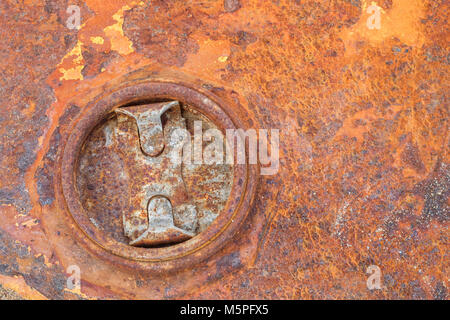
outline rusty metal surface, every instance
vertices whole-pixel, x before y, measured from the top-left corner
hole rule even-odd
[[[448,0],[374,0],[381,13],[380,29],[367,29],[369,0],[260,1],[254,0],[182,1],[87,0],[83,1],[5,0],[0,3],[0,217],[0,298],[50,299],[149,298],[158,299],[265,298],[288,299],[386,298],[448,299],[448,248],[449,224],[448,89]],[[109,232],[101,233],[84,213],[74,183],[74,173],[83,142],[94,127],[117,107],[136,102],[135,98],[182,102],[205,115],[221,130],[231,127],[280,129],[280,167],[276,175],[260,176],[256,166],[239,166],[214,187],[220,189],[230,180],[230,196],[213,224],[188,241],[176,245],[153,249],[131,247],[117,225],[102,225]],[[182,178],[192,199],[210,199],[200,182],[213,178],[201,174],[202,168],[191,167],[190,175],[201,180]],[[368,289],[366,269],[374,264],[381,269],[383,287],[377,291]],[[81,269],[81,290],[67,289],[68,267],[76,264]],[[67,7],[73,3],[81,9],[81,26],[74,29],[67,28]],[[196,200],[198,211],[217,210],[215,202]],[[104,195],[121,206],[117,192]]]
[[[113,115],[96,127],[87,140],[79,157],[79,165],[76,173],[78,189],[83,207],[88,211],[89,219],[96,225],[102,224],[103,232],[109,232],[118,241],[138,245],[137,238],[141,238],[142,232],[151,227],[166,228],[163,220],[158,223],[157,215],[147,216],[148,201],[155,196],[163,196],[170,201],[170,212],[166,212],[168,218],[173,219],[171,223],[172,227],[164,232],[176,231],[174,228],[182,228],[177,233],[182,239],[191,238],[208,227],[218,216],[213,213],[222,211],[230,194],[233,172],[233,167],[225,164],[217,165],[196,165],[192,160],[190,164],[183,164],[175,159],[182,157],[183,139],[177,139],[177,129],[193,129],[193,121],[199,121],[197,117],[185,107],[181,108],[178,102],[134,106],[116,109]],[[149,139],[154,142],[158,140],[161,145],[155,147],[160,153],[150,157],[141,146],[148,141],[141,138],[150,134],[145,131],[151,131],[156,122],[159,128],[151,133],[162,136],[158,139]],[[156,121],[150,119],[149,123],[139,124],[135,119],[149,110],[156,110],[158,114]],[[140,239],[141,245],[148,245],[162,241],[173,242],[156,232],[151,232],[155,239]],[[164,114],[165,120],[163,126],[160,119]],[[212,122],[202,130],[214,126]]]
[[[92,142],[88,139],[86,143],[93,146],[84,145],[83,152],[89,152],[90,157],[82,158],[78,170],[79,174],[83,176],[82,182],[78,181],[78,191],[85,195],[84,208],[88,207],[94,215],[100,212],[107,215],[91,221],[109,221],[117,225],[123,225],[124,235],[130,239],[129,244],[136,246],[148,246],[161,243],[180,242],[193,237],[198,224],[197,209],[187,193],[181,171],[181,162],[173,164],[170,160],[170,155],[181,156],[183,141],[171,142],[170,137],[177,128],[185,127],[184,120],[181,116],[181,110],[178,102],[169,102],[120,108],[115,109],[116,118],[108,121],[103,130],[104,143]],[[115,207],[111,200],[115,198],[122,198],[117,209],[120,215],[110,219],[108,211]],[[163,129],[161,117],[168,109],[167,122]],[[90,206],[96,201],[106,209]],[[102,155],[102,160],[97,159],[97,155]],[[95,175],[97,179],[90,179]]]
[[[142,271],[158,273],[184,269],[197,265],[220,249],[232,238],[247,216],[257,187],[258,178],[258,168],[247,163],[240,165],[234,165],[230,192],[226,203],[210,227],[188,241],[167,247],[147,248],[137,248],[116,240],[111,233],[99,228],[86,211],[81,200],[84,188],[77,184],[77,175],[82,175],[84,170],[80,158],[85,150],[91,149],[86,144],[93,129],[119,109],[135,109],[129,104],[138,104],[142,101],[174,100],[188,106],[195,106],[197,112],[208,116],[209,121],[215,123],[222,132],[231,128],[247,128],[243,118],[236,116],[233,111],[233,103],[224,101],[211,93],[206,94],[182,84],[184,80],[172,74],[170,79],[178,79],[175,83],[152,79],[145,67],[137,72],[126,75],[119,81],[120,85],[118,89],[112,84],[111,90],[103,93],[103,97],[96,97],[87,103],[86,112],[72,122],[67,132],[68,136],[59,162],[60,180],[54,182],[62,188],[62,198],[57,199],[59,208],[58,215],[51,217],[54,222],[66,220],[67,234],[81,242],[93,253],[112,266],[123,265],[135,272]],[[161,180],[164,184],[158,187],[167,189],[176,188],[178,183],[167,184],[177,176],[168,175],[163,179],[165,160],[159,164],[156,160],[154,167],[162,172],[147,175],[142,171],[135,172],[132,166],[127,165],[132,189],[134,185],[145,189],[145,179],[149,183],[152,179]],[[118,131],[122,133],[118,145],[130,146],[139,144],[140,139],[131,137],[131,128],[121,125],[118,118]],[[139,152],[138,158],[131,152],[124,158],[126,163],[136,162],[135,169],[144,166],[142,156],[144,152]],[[114,192],[105,180],[109,171],[107,167],[99,174],[103,175],[101,185],[95,187],[109,189],[117,198],[118,192]],[[59,243],[70,252],[72,244],[66,240]],[[133,206],[135,191],[129,193],[129,207]],[[165,131],[170,132],[173,125],[167,120]],[[54,226],[48,226],[47,233],[58,232]],[[118,213],[122,211],[126,215],[129,208],[118,209]],[[113,153],[120,158],[120,147]],[[125,237],[127,233],[126,218],[124,225]],[[108,166],[118,167],[111,160]],[[182,195],[178,194],[179,200],[183,200]],[[196,194],[192,193],[193,198],[197,199]],[[134,180],[142,182],[136,185]],[[107,203],[107,194],[103,202]],[[200,181],[209,177],[205,175]],[[229,107],[225,113],[224,107]],[[184,223],[189,222],[185,220],[179,222]]]

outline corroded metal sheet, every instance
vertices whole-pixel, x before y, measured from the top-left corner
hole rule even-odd
[[[104,298],[203,299],[210,298],[343,299],[448,299],[449,187],[450,183],[448,125],[448,0],[335,0],[273,1],[239,0],[195,1],[167,0],[137,1],[133,0],[21,1],[0,1],[0,155],[0,297],[7,299],[100,299]],[[279,170],[271,175],[260,175],[258,165],[223,167],[210,170],[193,165],[183,168],[185,187],[198,211],[198,235],[180,244],[155,249],[129,246],[120,221],[127,200],[107,190],[102,196],[111,198],[111,203],[84,198],[71,180],[83,142],[96,126],[113,114],[116,107],[133,107],[138,97],[141,104],[180,101],[186,104],[186,123],[205,116],[222,132],[231,127],[279,130]],[[92,202],[96,216],[88,216],[82,202]],[[105,144],[106,135],[99,131],[97,142]],[[106,173],[114,158],[100,167]],[[97,228],[90,218],[101,220]],[[158,206],[170,206],[162,199]],[[106,176],[91,176],[99,181]]]

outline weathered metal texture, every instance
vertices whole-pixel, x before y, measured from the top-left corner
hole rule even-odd
[[[182,175],[181,161],[172,161],[171,157],[178,158],[182,157],[183,140],[172,141],[172,137],[177,129],[186,128],[178,101],[120,108],[115,110],[116,118],[112,124],[107,123],[104,130],[105,143],[97,144],[90,151],[91,159],[86,159],[86,164],[81,163],[78,171],[83,177],[83,186],[78,182],[78,190],[83,193],[89,193],[89,187],[101,187],[92,198],[89,194],[87,199],[100,200],[108,207],[114,207],[111,203],[111,197],[122,197],[125,204],[119,207],[122,212],[123,219],[114,215],[110,217],[103,217],[102,221],[115,221],[115,225],[123,223],[124,233],[130,240],[129,245],[148,246],[164,243],[180,242],[193,237],[198,225],[197,210],[186,190]],[[167,112],[167,123],[163,127],[161,118]],[[103,161],[97,161],[97,154],[103,154]],[[95,208],[90,210],[95,214],[103,209]],[[94,171],[97,178],[92,181],[90,177]],[[86,166],[89,160],[91,166]]]
[[[112,266],[122,265],[136,272],[143,271],[153,273],[167,273],[189,268],[199,264],[223,247],[235,234],[248,214],[256,190],[258,178],[258,167],[249,164],[233,165],[233,175],[230,182],[231,186],[226,204],[210,226],[188,241],[167,247],[147,248],[137,248],[116,239],[113,235],[95,224],[80,200],[85,189],[82,185],[77,184],[77,175],[83,175],[86,169],[80,158],[84,151],[91,149],[89,143],[92,130],[119,108],[135,110],[134,104],[139,105],[144,101],[174,100],[188,106],[195,106],[196,111],[204,115],[224,133],[226,129],[247,128],[244,117],[236,115],[234,110],[240,110],[231,102],[227,102],[211,93],[202,93],[200,88],[195,90],[182,83],[186,81],[172,74],[170,79],[178,79],[175,83],[153,79],[145,68],[133,73],[127,74],[118,81],[119,87],[110,83],[111,88],[87,103],[86,112],[73,121],[69,127],[67,141],[61,151],[61,158],[58,164],[61,172],[60,181],[63,197],[57,200],[60,207],[69,209],[60,211],[59,217],[53,216],[52,220],[70,218],[66,225],[70,230],[71,237],[81,242],[93,253]],[[112,161],[108,162],[101,174],[101,183],[97,187],[102,188],[115,198],[120,197],[120,188],[110,187],[106,181],[110,171],[127,172],[132,190],[129,197],[131,205],[115,210],[124,214],[140,200],[145,201],[141,191],[146,189],[146,184],[154,179],[161,180],[160,190],[175,188],[180,184],[171,182],[177,176],[164,175],[166,161],[154,161],[153,166],[160,172],[148,174],[138,168],[145,166],[149,167],[142,158],[134,155],[124,156],[120,146],[115,152],[107,152],[112,156],[122,154],[124,166],[131,169],[123,170]],[[140,140],[136,134],[134,140],[131,136],[131,128],[126,128],[119,116],[118,123],[119,138],[117,144],[129,146],[138,145]],[[172,129],[181,125],[171,124],[176,117],[168,115],[165,130],[168,136]],[[182,208],[181,204],[188,199],[176,191],[175,207]],[[62,240],[61,244],[69,249],[70,243]],[[184,217],[179,224],[188,224],[189,220]],[[201,175],[209,169],[205,168],[196,174]],[[107,194],[102,203],[109,203]],[[181,209],[174,217],[181,216]],[[197,199],[196,194],[192,194],[192,199]],[[138,185],[139,191],[132,191]],[[126,220],[123,227],[127,230]],[[47,232],[52,233],[51,226]],[[228,108],[226,114],[223,108]],[[211,190],[206,188],[207,193]]]
[[[228,165],[195,165],[191,158],[192,138],[188,139],[189,129],[193,131],[192,121],[202,121],[177,101],[123,107],[115,109],[115,113],[96,127],[86,140],[78,159],[78,166],[75,173],[77,188],[82,205],[92,223],[98,228],[109,233],[118,241],[137,246],[149,246],[161,243],[172,243],[191,238],[208,227],[215,219],[225,206],[231,190],[233,167]],[[185,142],[189,142],[189,163],[183,163],[183,148],[187,148]],[[162,215],[155,215],[159,208],[169,210]],[[187,189],[185,180],[193,182],[198,187],[194,189],[190,183]],[[209,206],[202,205],[201,200],[208,200]],[[206,128],[212,127],[212,123],[203,122]],[[186,126],[186,118],[182,117],[182,110],[183,115],[191,119]],[[153,144],[151,148],[144,147],[149,143]],[[156,115],[145,119],[149,113]],[[160,203],[162,207],[155,207],[155,203]],[[170,203],[165,202],[161,197],[166,198]],[[196,189],[204,193],[199,195]],[[155,202],[148,202],[155,197]],[[149,207],[154,214],[150,214]]]
[[[287,1],[226,0],[222,1],[73,1],[81,8],[82,26],[76,31],[66,27],[68,1],[4,1],[0,2],[0,105],[0,297],[47,298],[288,298],[389,298],[446,299],[448,295],[449,160],[448,155],[448,0],[390,0],[374,1],[382,10],[380,30],[367,29],[369,1],[323,0]],[[119,90],[131,102],[133,96],[145,94],[149,82],[182,83],[227,108],[230,119],[237,119],[244,128],[280,129],[280,169],[277,175],[260,177],[252,206],[250,197],[242,209],[248,214],[242,224],[224,235],[226,244],[204,253],[193,253],[174,271],[170,262],[157,269],[147,267],[151,262],[140,261],[118,265],[111,255],[88,239],[72,216],[61,185],[65,152],[73,134],[81,136],[114,108],[108,103],[100,113],[92,113],[99,101]],[[78,265],[82,273],[81,292],[66,289],[67,266]],[[381,268],[383,289],[368,290],[366,269],[372,264]],[[167,97],[161,89],[159,95],[175,100],[182,100],[174,87]],[[199,237],[212,237],[207,228]],[[208,113],[217,124],[220,115]],[[242,176],[238,167],[233,179]],[[159,254],[170,254],[163,247]],[[192,106],[202,104],[199,98]]]

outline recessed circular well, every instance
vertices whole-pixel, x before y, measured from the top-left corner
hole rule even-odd
[[[224,133],[228,129],[246,129],[234,112],[233,108],[228,106],[210,93],[201,92],[180,84],[160,82],[145,82],[124,87],[88,105],[85,112],[76,121],[67,142],[62,159],[62,186],[65,200],[70,212],[81,232],[79,238],[90,246],[97,253],[109,260],[137,268],[152,270],[164,270],[177,269],[201,261],[221,248],[236,232],[248,213],[256,188],[258,171],[257,167],[246,164],[224,165],[199,165],[187,166],[183,164],[182,174],[186,189],[198,209],[199,223],[193,232],[195,236],[183,242],[166,246],[147,248],[130,246],[122,231],[121,215],[127,208],[127,184],[126,169],[122,168],[121,159],[105,147],[112,143],[115,122],[114,109],[145,103],[168,101],[179,101],[188,131],[192,129],[193,120],[202,120],[204,130],[214,127]]]
[[[129,199],[132,186],[140,183],[139,178],[133,175],[133,170],[128,170],[127,165],[142,166],[139,162],[128,161],[116,150],[121,147],[116,135],[120,134],[117,122],[117,116],[112,112],[108,117],[95,126],[85,141],[79,155],[78,164],[75,172],[76,184],[82,206],[90,220],[99,230],[121,243],[128,244],[129,240],[124,233],[122,213],[130,209]],[[233,181],[233,165],[226,164],[224,158],[222,163],[216,164],[194,163],[193,159],[188,163],[181,163],[181,172],[187,193],[196,207],[197,211],[196,223],[184,228],[196,235],[207,229],[223,210],[230,194]],[[194,141],[194,122],[201,124],[202,135],[209,130],[218,128],[212,121],[189,106],[181,104],[181,114],[191,138],[191,149],[193,149]],[[202,140],[202,150],[205,150],[210,142]],[[183,227],[182,223],[175,222],[176,227]],[[225,135],[222,135],[222,141],[225,142]],[[140,105],[139,101],[133,105]],[[145,101],[144,103],[151,103],[151,101]],[[165,126],[164,116],[162,122]]]

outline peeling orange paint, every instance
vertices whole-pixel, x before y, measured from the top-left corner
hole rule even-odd
[[[82,44],[79,40],[76,45],[63,59],[60,65],[65,65],[57,70],[63,75],[58,80],[83,80],[83,76],[81,72],[84,66],[83,64],[84,60],[82,54]],[[67,60],[67,65],[66,63]]]
[[[127,55],[133,52],[132,43],[124,34],[123,27],[124,11],[131,9],[131,7],[127,5],[125,5],[112,16],[116,23],[112,25],[105,28],[104,31],[105,34],[109,39],[111,43],[111,49],[116,51],[122,55]],[[131,6],[135,5],[137,2],[131,2]]]
[[[92,37],[90,38],[92,43],[96,44],[100,44],[100,45],[104,43],[104,39],[102,37],[98,36],[94,37]]]

